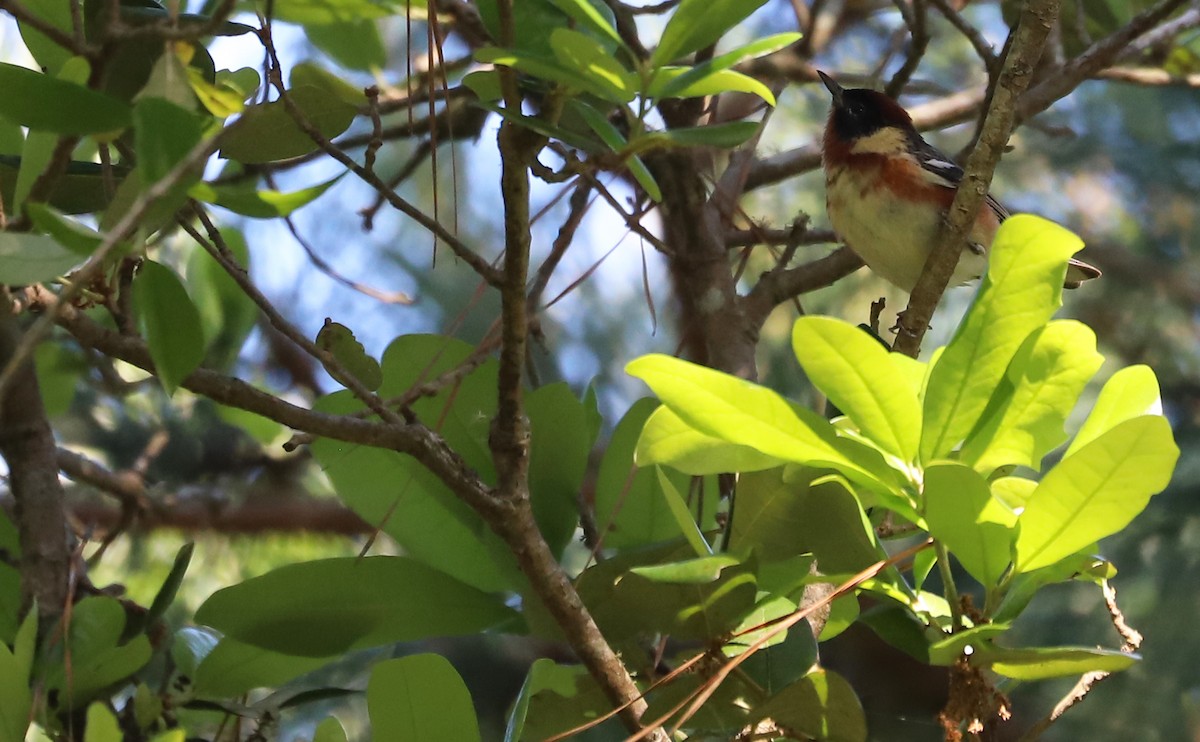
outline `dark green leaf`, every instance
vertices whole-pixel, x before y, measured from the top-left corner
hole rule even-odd
[[[20,22],[18,25],[22,38],[38,66],[46,70],[47,74],[56,75],[62,66],[71,56],[71,52],[38,31],[30,23]],[[23,5],[32,15],[67,34],[72,34],[72,24],[70,4],[54,0],[24,0]]]
[[[141,266],[134,282],[134,302],[159,379],[168,394],[173,394],[183,380],[198,367],[204,356],[204,337],[199,314],[184,286],[173,270],[153,261],[145,260]]]
[[[618,62],[605,47],[593,38],[572,29],[560,28],[551,33],[550,39],[551,47],[558,62],[588,81],[589,87],[585,89],[612,103],[621,104],[629,103],[635,97],[638,87],[637,77]]]
[[[10,64],[0,63],[0,89],[4,90],[4,95],[0,97],[0,116],[32,129],[64,135],[83,135],[124,130],[132,121],[129,107],[117,99],[76,84]]]
[[[406,557],[331,558],[288,565],[213,594],[196,612],[196,621],[211,626],[240,641],[271,650],[309,657],[333,656],[354,648],[434,637],[454,636],[478,632],[511,621],[516,614],[499,599],[463,584],[444,573]]]
[[[1037,680],[1065,676],[1072,676],[1095,671],[1118,672],[1129,668],[1141,659],[1141,655],[1089,647],[1066,647],[1009,649],[998,647],[991,647],[973,657],[972,663],[984,666],[1001,675],[1021,680]]]
[[[754,719],[771,719],[776,723],[823,742],[867,742],[866,718],[859,700],[850,684],[841,676],[829,670],[819,669],[808,674],[775,695],[755,710]]]
[[[127,644],[118,644],[125,625],[126,616],[121,604],[114,599],[106,597],[87,597],[75,605],[71,617],[68,646],[70,650],[69,674],[61,646],[56,646],[47,660],[48,672],[45,685],[59,701],[59,709],[81,709],[103,689],[130,676],[145,665],[150,659],[152,651],[148,638],[140,634]]]
[[[436,654],[417,654],[380,663],[373,669],[367,689],[367,701],[374,738],[396,740],[437,740],[447,742],[478,742],[480,735],[471,697],[462,679],[447,660]]]
[[[626,148],[626,140],[613,124],[600,112],[583,102],[575,100],[573,108],[584,120],[592,130],[610,149],[619,154],[623,153]],[[653,201],[658,202],[662,200],[661,190],[652,175],[637,155],[629,155],[626,160],[632,176],[642,187]]]
[[[688,68],[679,68],[680,74],[663,75],[665,68],[659,68],[647,94],[654,98],[693,97],[693,88],[706,87],[723,76],[719,74],[742,61],[772,53],[798,41],[802,35],[798,33],[785,33],[762,38],[729,52],[717,56],[701,64]],[[774,96],[766,86],[753,78],[735,73],[734,74],[756,84],[756,89],[741,92],[755,92],[764,98],[769,104],[774,105]],[[718,88],[704,95],[724,92],[727,88]]]
[[[27,233],[0,232],[0,284],[13,285],[27,285],[53,280],[64,275],[71,269],[83,261],[79,254],[66,249],[51,237]]]
[[[531,502],[539,528],[554,555],[560,556],[579,523],[579,496],[594,440],[588,430],[585,409],[566,383],[556,383],[542,386],[526,396],[525,410],[531,424],[531,442],[529,468],[529,483]]]
[[[745,143],[758,131],[760,124],[756,122],[732,122],[722,124],[657,131],[639,140],[640,142],[671,147],[691,147],[698,146],[725,149],[733,149]]]
[[[26,211],[36,227],[55,239],[59,244],[77,254],[85,257],[91,255],[104,239],[104,235],[75,220],[68,218],[53,208],[41,203],[31,203],[26,206]]]
[[[225,637],[202,658],[194,676],[194,685],[196,696],[204,698],[224,698],[237,697],[257,688],[276,687],[328,663],[328,657],[301,657],[259,648]]]

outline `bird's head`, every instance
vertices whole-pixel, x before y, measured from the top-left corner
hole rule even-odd
[[[827,140],[832,136],[843,142],[850,142],[869,137],[884,129],[894,128],[906,133],[913,129],[912,119],[906,111],[891,98],[880,92],[862,88],[845,89],[825,73],[818,71],[818,75],[831,94],[833,103],[827,126],[826,135]]]

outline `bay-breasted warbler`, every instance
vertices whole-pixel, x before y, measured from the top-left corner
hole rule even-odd
[[[907,292],[911,292],[924,266],[964,171],[949,157],[925,141],[915,128],[908,113],[888,95],[868,89],[844,89],[824,72],[817,72],[834,99],[823,137],[823,165],[826,179],[827,209],[835,233],[878,275]],[[980,277],[986,271],[987,255],[1001,221],[1010,214],[990,193],[979,211],[950,283],[952,287]],[[1063,286],[1073,289],[1101,272],[1087,263],[1071,259]]]

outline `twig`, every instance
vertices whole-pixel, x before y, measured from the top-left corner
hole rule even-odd
[[[928,46],[930,37],[927,26],[927,11],[924,0],[895,0],[895,4],[900,11],[909,30],[911,39],[911,45],[904,63],[893,76],[884,91],[893,98],[898,97],[916,70]]]
[[[1138,14],[1126,25],[1090,47],[1084,52],[1048,76],[1039,84],[1021,96],[1017,108],[1017,124],[1043,111],[1076,88],[1081,82],[1094,76],[1101,70],[1110,65],[1127,47],[1130,43],[1152,28],[1189,0],[1161,0],[1156,5]]]
[[[1050,713],[1035,724],[1020,738],[1019,742],[1033,742],[1041,737],[1043,733],[1067,711],[1086,697],[1096,685],[1112,674],[1105,671],[1093,671],[1083,675],[1075,685],[1055,706]],[[1142,635],[1128,625],[1116,601],[1116,590],[1106,578],[1101,583],[1105,604],[1114,627],[1123,640],[1121,651],[1127,653],[1134,653],[1139,649],[1143,640]]]
[[[429,216],[388,187],[377,175],[365,169],[323,136],[320,132],[296,105],[283,83],[280,64],[268,25],[260,32],[270,61],[268,72],[268,82],[277,89],[279,96],[290,116],[317,146],[383,195],[392,206],[430,231],[449,246],[451,250],[489,284],[497,287],[501,285],[502,279],[501,273],[437,221]]]
[[[795,296],[828,286],[862,267],[864,262],[848,248],[842,247],[828,255],[796,268],[772,270],[762,275],[752,290],[740,300],[750,326],[760,329],[775,307]]]
[[[971,44],[982,61],[990,78],[998,73],[1000,61],[992,47],[983,36],[979,29],[971,24],[946,0],[928,0]]]
[[[1154,68],[1111,67],[1097,72],[1097,78],[1146,86],[1177,86],[1195,88],[1200,87],[1200,73],[1192,73],[1181,75],[1174,75],[1162,69]]]
[[[949,282],[966,241],[966,236],[988,191],[994,171],[1013,128],[1016,118],[1015,104],[1027,86],[1059,12],[1059,0],[1032,0],[1024,6],[1003,64],[978,142],[967,162],[964,176],[929,257],[911,295],[907,309],[900,316],[893,350],[916,358],[930,318]]]

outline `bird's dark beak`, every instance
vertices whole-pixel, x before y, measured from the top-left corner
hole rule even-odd
[[[841,107],[843,103],[843,99],[844,89],[834,80],[828,75],[818,69],[817,73],[823,83],[832,95],[833,101],[835,107]]]

